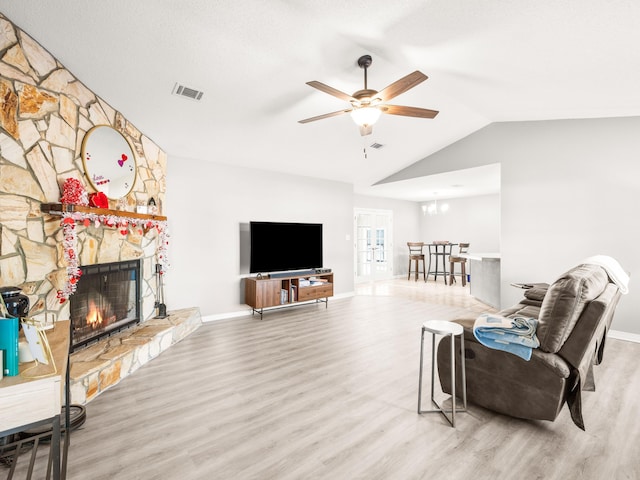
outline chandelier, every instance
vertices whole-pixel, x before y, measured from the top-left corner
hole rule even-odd
[[[446,203],[442,203],[441,202],[439,206],[436,198],[434,201],[427,204],[423,204],[421,207],[424,215],[428,214],[430,215],[445,214],[449,209],[449,205]]]

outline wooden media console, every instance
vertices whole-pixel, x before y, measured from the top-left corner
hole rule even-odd
[[[310,274],[272,277],[265,276],[261,277],[249,277],[245,279],[245,303],[252,307],[252,313],[259,312],[262,319],[263,311],[268,308],[289,306],[311,301],[324,302],[328,308],[328,298],[333,296],[333,273],[321,273],[317,274]]]

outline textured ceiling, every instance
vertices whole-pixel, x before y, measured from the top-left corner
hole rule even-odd
[[[363,1],[227,0],[155,1],[0,0],[0,11],[44,46],[77,77],[119,111],[174,158],[187,157],[354,183],[354,192],[400,198],[391,186],[371,190],[375,183],[492,122],[526,120],[640,115],[640,2],[632,0],[447,0]],[[432,120],[383,115],[371,136],[361,137],[348,114],[302,125],[297,120],[345,108],[345,103],[304,84],[315,79],[350,94],[363,87],[363,74],[355,62],[363,54],[372,54],[373,63],[368,73],[369,87],[378,90],[416,69],[428,75],[430,79],[394,99],[392,103],[440,110],[440,114]],[[445,178],[447,185],[458,184],[458,195],[481,188],[475,181],[483,172],[494,177],[482,178],[482,192],[497,189],[496,169],[489,168],[460,180]],[[176,82],[205,92],[200,102],[172,95]],[[415,201],[426,200],[442,188],[435,177],[427,187],[411,192]],[[375,142],[385,145],[380,150],[363,149]],[[401,185],[403,194],[417,182]]]

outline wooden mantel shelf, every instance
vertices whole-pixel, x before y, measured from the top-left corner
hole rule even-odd
[[[88,214],[105,215],[111,216],[132,218],[148,220],[163,221],[167,220],[167,216],[140,213],[121,210],[117,210],[98,208],[86,206],[70,204],[54,203],[42,203],[40,207],[42,212],[54,215],[61,215],[64,213],[72,213],[76,212]]]

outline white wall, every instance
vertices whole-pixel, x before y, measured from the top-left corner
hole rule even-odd
[[[510,286],[510,282],[537,281],[551,282],[562,273],[590,255],[603,254],[616,258],[631,275],[630,293],[622,298],[614,318],[613,329],[640,335],[640,292],[633,287],[640,270],[640,255],[636,252],[640,241],[640,161],[640,117],[623,118],[496,123],[490,125],[393,176],[392,181],[499,162],[501,166],[500,225],[500,241],[502,286],[501,290],[502,306],[512,305],[520,298],[521,292]]]
[[[244,304],[244,286],[243,277],[248,275],[248,243],[245,239],[247,224],[251,221],[282,221],[323,223],[324,265],[334,271],[334,295],[353,294],[353,255],[352,242],[345,236],[352,235],[353,201],[352,186],[349,184],[236,167],[175,157],[168,159],[166,212],[170,231],[169,255],[171,265],[165,278],[166,306],[170,310],[198,306],[203,316],[226,316],[248,311],[249,307]]]
[[[502,281],[502,298],[511,304],[518,295],[507,284],[514,281],[543,280],[550,281],[588,256],[599,254],[609,255],[618,260],[624,269],[631,273],[630,293],[622,298],[616,311],[612,329],[639,335],[640,290],[634,288],[640,269],[640,256],[637,251],[640,240],[640,162],[640,117],[622,118],[510,123],[498,124],[492,133],[497,146],[494,153],[502,158]]]
[[[447,240],[455,243],[466,242],[470,243],[470,252],[483,253],[500,252],[500,198],[499,194],[487,195],[442,200],[437,202],[439,206],[445,203],[450,207],[446,213],[434,215],[420,215],[421,231],[421,239],[428,243],[437,240]]]

